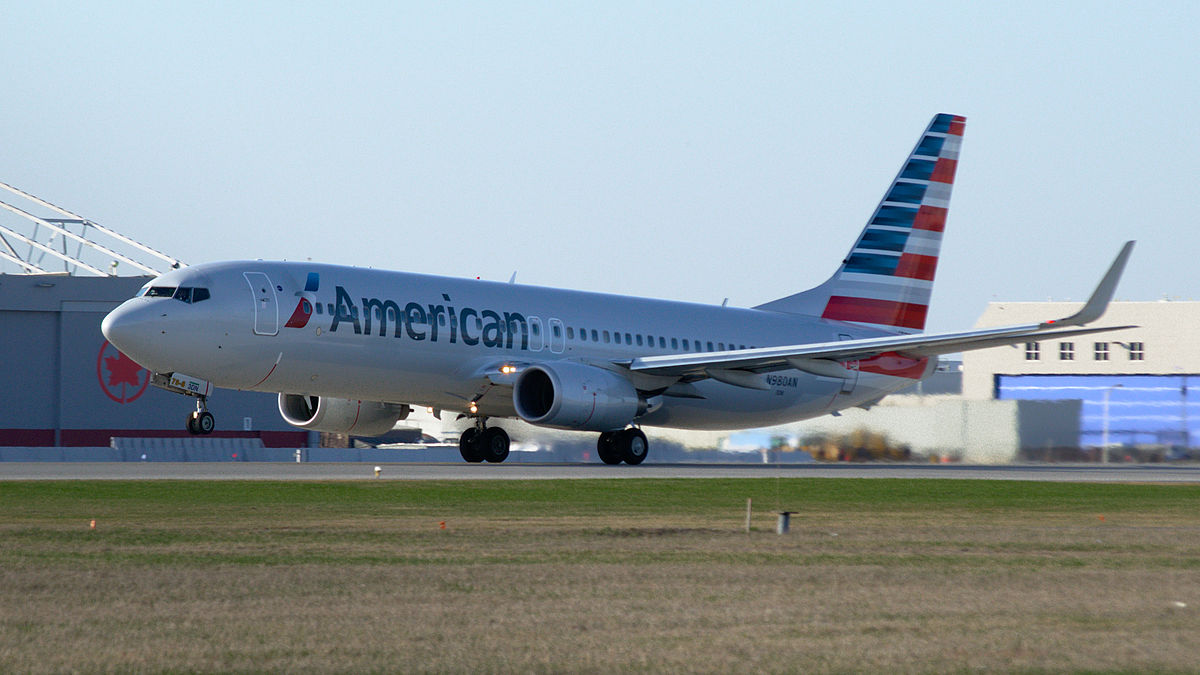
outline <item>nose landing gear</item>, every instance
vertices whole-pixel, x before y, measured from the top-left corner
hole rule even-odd
[[[186,422],[186,428],[192,435],[206,435],[212,433],[215,427],[215,418],[207,409],[207,397],[212,390],[212,386],[209,382],[178,373],[152,373],[150,384],[170,392],[197,398],[196,410],[188,415]]]
[[[206,408],[206,396],[199,396],[197,402],[197,409],[188,415],[186,422],[186,427],[189,432],[194,435],[206,435],[212,433],[215,427],[215,418]]]

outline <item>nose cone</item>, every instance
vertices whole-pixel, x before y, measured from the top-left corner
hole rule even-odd
[[[154,324],[153,318],[142,300],[134,299],[125,302],[102,319],[101,330],[106,339],[120,351],[144,366],[152,367],[147,361],[154,343],[153,335],[158,332]]]

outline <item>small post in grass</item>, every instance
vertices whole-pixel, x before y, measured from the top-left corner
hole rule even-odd
[[[790,522],[790,516],[797,512],[787,511],[780,511],[778,514],[777,526],[776,530],[777,534],[782,535],[789,532]]]
[[[752,504],[752,498],[748,498],[746,506],[745,530],[748,534],[751,530]]]

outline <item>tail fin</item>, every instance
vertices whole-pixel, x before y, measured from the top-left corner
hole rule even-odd
[[[827,319],[882,326],[903,333],[920,332],[924,327],[965,121],[964,117],[938,113],[934,117],[841,266],[831,278],[815,288],[760,305],[756,309],[817,315]]]

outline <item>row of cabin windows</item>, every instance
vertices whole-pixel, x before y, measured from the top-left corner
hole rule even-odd
[[[1110,342],[1095,342],[1093,346],[1093,358],[1097,361],[1110,361]],[[1143,342],[1131,342],[1127,344],[1128,352],[1128,360],[1133,361],[1142,361],[1145,357],[1145,348]],[[1073,342],[1061,342],[1059,346],[1059,361],[1070,361],[1075,360],[1075,346]],[[1040,348],[1040,342],[1026,342],[1025,347],[1025,361],[1037,361],[1041,359]]]
[[[652,348],[668,349],[679,350],[681,345],[683,351],[722,351],[738,349],[747,349],[747,345],[721,342],[705,341],[694,339],[637,334],[625,332],[582,328],[566,327],[567,340],[576,340],[577,335],[580,342],[597,342],[623,344],[631,346],[646,346]]]

